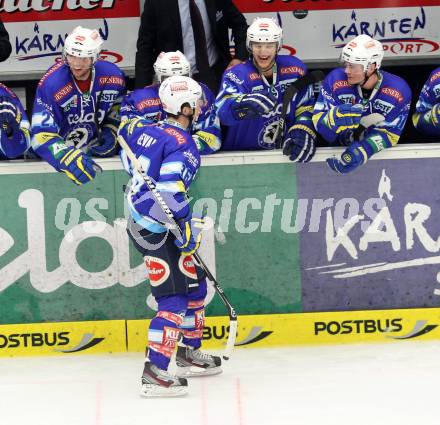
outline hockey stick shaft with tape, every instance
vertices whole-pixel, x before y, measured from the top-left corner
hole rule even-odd
[[[133,166],[145,182],[149,190],[152,194],[156,202],[167,217],[168,220],[171,225],[170,231],[177,237],[181,238],[182,236],[181,231],[175,220],[172,212],[157,189],[153,180],[145,173],[141,164],[123,137],[118,136],[118,141],[130,160]],[[197,262],[204,271],[207,277],[212,283],[216,292],[221,299],[228,311],[229,321],[229,334],[225,351],[223,355],[223,359],[228,360],[234,347],[237,333],[237,319],[238,317],[234,308],[225,294],[223,289],[212,274],[207,266],[196,251],[193,256]]]
[[[385,117],[382,115],[378,113],[372,113],[361,118],[359,126],[356,128],[353,134],[353,137],[355,141],[359,141],[363,132],[368,128],[372,126],[374,126],[384,121],[385,121]]]
[[[293,98],[298,92],[312,84],[322,81],[326,75],[320,70],[315,70],[301,77],[288,86],[285,90],[282,103],[281,116],[278,122],[278,126],[274,137],[275,141],[275,147],[279,149],[282,145],[282,142],[284,134],[284,130],[287,112],[290,103]]]

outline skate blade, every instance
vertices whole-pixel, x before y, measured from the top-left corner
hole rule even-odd
[[[222,371],[221,367],[210,368],[206,369],[193,366],[185,367],[179,367],[178,365],[176,372],[175,372],[177,376],[182,378],[193,377],[198,377],[218,375],[218,374],[222,373]]]
[[[181,386],[177,387],[162,387],[158,385],[153,385],[143,384],[141,388],[140,395],[145,398],[160,397],[178,397],[186,395],[188,392],[188,387]]]

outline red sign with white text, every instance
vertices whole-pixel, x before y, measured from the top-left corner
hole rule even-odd
[[[300,10],[331,10],[342,9],[387,8],[410,7],[418,7],[422,4],[424,7],[429,6],[439,6],[439,0],[425,0],[422,2],[419,0],[234,0],[235,4],[241,12],[245,13],[278,12]]]
[[[77,20],[80,24],[81,20],[90,19],[117,18],[140,17],[140,6],[139,1],[135,0],[0,0],[0,8],[1,18],[3,22],[30,22],[56,20]]]

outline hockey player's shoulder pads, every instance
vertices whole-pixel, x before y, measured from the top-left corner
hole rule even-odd
[[[73,90],[73,86],[69,88],[69,84],[72,85],[72,79],[69,67],[63,62],[58,62],[51,67],[44,75],[41,79],[38,84],[37,91],[42,91],[53,94],[53,100],[58,103],[62,97],[64,97],[68,92]]]
[[[107,76],[117,76],[122,77],[125,79],[125,75],[123,71],[115,64],[112,63],[104,60],[98,60],[95,64],[94,66],[96,74],[96,75]],[[121,81],[115,80],[110,83],[116,83]],[[125,80],[124,81],[124,87],[125,85]]]
[[[254,81],[261,81],[261,77],[250,60],[245,62],[238,64],[225,71],[223,75],[223,81],[228,84],[236,86],[239,92],[244,93],[248,91],[250,86],[252,86]]]
[[[404,79],[396,75],[389,73],[385,71],[381,71],[383,78],[379,91],[381,96],[387,97],[391,104],[398,105],[404,105],[411,101],[411,91],[409,86]]]
[[[153,121],[157,121],[163,118],[162,105],[158,93],[159,85],[152,85],[144,88],[135,90],[123,98],[121,109],[121,116],[129,118],[140,116]]]
[[[277,71],[279,75],[279,79],[290,79],[295,78],[295,79],[299,78],[303,76],[307,73],[307,66],[298,58],[294,56],[286,55],[278,55],[276,59],[277,67]]]

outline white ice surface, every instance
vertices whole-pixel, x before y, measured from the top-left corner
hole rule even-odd
[[[143,360],[142,354],[86,356],[70,356],[43,358],[0,358],[0,425],[259,425],[440,425],[440,342],[400,341],[392,344],[310,347],[269,349],[238,349],[224,368],[224,374],[212,377],[195,378],[190,381],[190,394],[184,398],[144,399],[139,396],[140,382]]]

